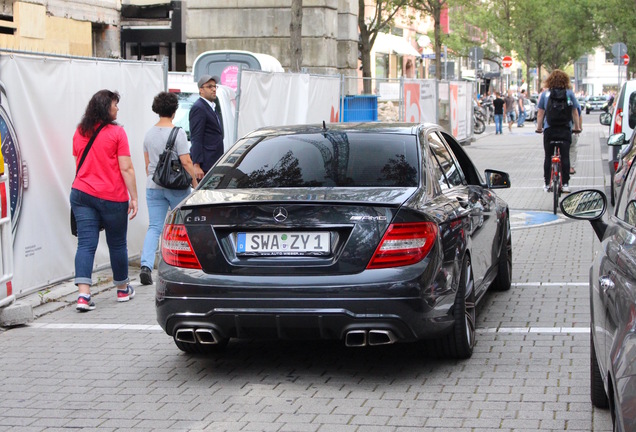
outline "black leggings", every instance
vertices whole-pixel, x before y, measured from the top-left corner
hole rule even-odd
[[[554,153],[555,145],[550,143],[554,141],[562,141],[560,145],[558,145],[560,152],[562,168],[562,184],[568,184],[570,177],[570,148],[572,137],[570,129],[556,129],[552,132],[552,128],[545,129],[543,137],[544,141],[544,150],[545,154],[544,159],[544,180],[546,185],[548,185],[550,181],[551,167],[551,158]]]

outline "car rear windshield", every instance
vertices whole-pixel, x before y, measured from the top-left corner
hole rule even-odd
[[[223,156],[210,175],[206,177],[203,189],[228,189],[294,187],[412,187],[417,185],[419,177],[416,137],[411,135],[360,133],[330,131],[323,133],[281,135],[240,140],[230,151]]]

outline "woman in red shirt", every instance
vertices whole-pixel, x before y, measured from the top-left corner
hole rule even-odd
[[[114,284],[117,288],[117,301],[127,301],[134,297],[134,289],[129,285],[128,269],[127,236],[128,214],[132,220],[138,212],[138,201],[134,168],[132,163],[127,136],[123,128],[115,123],[118,111],[119,93],[101,89],[91,99],[73,137],[73,154],[76,160],[76,168],[90,140],[101,125],[105,125],[97,134],[74,180],[70,196],[71,207],[77,223],[78,246],[75,257],[75,283],[78,287],[79,293],[77,307],[77,311],[89,311],[96,308],[90,294],[92,269],[99,238],[100,227],[104,228],[109,251]]]

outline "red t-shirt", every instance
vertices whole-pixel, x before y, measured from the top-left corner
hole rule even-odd
[[[127,189],[119,167],[118,156],[131,156],[127,136],[123,128],[116,125],[107,125],[99,133],[85,159],[80,171],[74,181],[72,187],[100,199],[117,202],[127,202],[129,198]],[[77,129],[73,138],[73,154],[76,159],[76,169],[86,146],[92,136],[82,136]]]

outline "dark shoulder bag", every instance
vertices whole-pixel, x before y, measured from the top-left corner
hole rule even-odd
[[[100,125],[91,138],[88,143],[80,159],[76,172],[76,177],[86,157],[96,138],[99,133],[106,125],[106,123]],[[71,232],[73,236],[77,236],[77,226],[75,217],[73,212],[71,208],[70,217]],[[100,227],[100,231],[104,229],[103,227]]]
[[[180,128],[175,126],[171,131],[164,152],[161,154],[153,175],[153,181],[158,185],[168,189],[179,190],[184,190],[190,187],[193,179],[183,166],[177,152],[174,147],[176,136]]]

